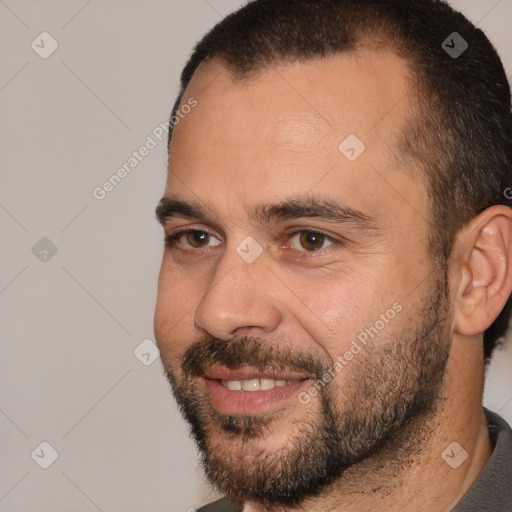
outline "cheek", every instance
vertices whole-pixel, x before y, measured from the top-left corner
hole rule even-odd
[[[159,277],[157,298],[154,317],[154,327],[157,344],[163,356],[182,353],[187,347],[194,335],[194,310],[198,300],[197,286],[194,279],[180,277],[180,273],[171,271],[164,261]]]
[[[290,287],[294,292],[294,297],[286,302],[286,307],[296,323],[305,331],[330,359],[334,360],[349,347],[354,334],[358,332],[372,314],[372,304],[370,303],[363,287],[345,278],[341,279],[332,275],[310,280],[302,278],[290,283]]]
[[[310,282],[304,279],[299,279],[291,286],[300,300],[295,302],[297,306],[289,310],[295,320],[310,336],[317,345],[334,361],[351,349],[354,341],[367,336],[368,328],[374,333],[376,321],[379,336],[375,336],[375,342],[380,338],[380,334],[389,331],[388,321],[380,330],[382,321],[380,316],[391,310],[393,317],[395,313],[392,309],[397,297],[396,289],[390,292],[391,284],[383,281],[382,275],[377,276],[370,274],[363,276],[351,271],[350,275],[325,277],[320,280],[316,279]]]
[[[315,311],[318,318],[322,323],[324,327],[334,334],[337,335],[345,329],[349,335],[352,327],[358,324],[361,319],[365,316],[365,302],[361,294],[361,290],[356,291],[348,289],[345,285],[340,287],[329,292],[323,291],[315,297],[309,297],[311,309]]]

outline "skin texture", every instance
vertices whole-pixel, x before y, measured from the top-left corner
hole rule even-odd
[[[229,404],[212,402],[211,391],[200,376],[186,380],[181,363],[185,352],[205,339],[236,340],[253,337],[285,354],[310,354],[327,367],[350,349],[352,341],[397,302],[402,311],[381,329],[368,348],[353,358],[326,389],[340,410],[348,410],[343,397],[356,395],[361,383],[353,380],[386,375],[389,389],[403,377],[398,355],[370,357],[392,340],[410,340],[404,333],[429,319],[428,303],[434,291],[443,287],[439,271],[428,257],[429,201],[426,185],[416,174],[398,166],[392,147],[395,136],[414,107],[409,91],[407,65],[390,51],[370,49],[317,61],[282,65],[265,71],[249,81],[235,82],[221,61],[206,62],[195,74],[182,100],[197,99],[197,106],[176,126],[171,145],[168,180],[164,196],[199,204],[209,212],[205,218],[178,215],[162,220],[166,236],[191,228],[212,235],[205,249],[189,245],[198,240],[182,235],[164,250],[155,316],[155,333],[165,367],[183,393],[192,390],[204,407],[210,450],[227,458],[237,472],[262,452],[277,454],[297,441],[297,425],[319,421],[321,397],[314,395],[309,403],[298,408],[297,393],[262,410],[269,417],[263,435],[235,437],[220,426],[218,414],[235,412],[240,425],[260,420],[262,411],[229,409]],[[323,511],[409,510],[450,511],[479,474],[492,452],[481,405],[484,377],[482,334],[501,310],[511,290],[511,211],[498,205],[479,214],[459,235],[446,270],[449,283],[435,336],[427,341],[438,344],[447,357],[443,383],[429,413],[404,425],[402,436],[346,470],[341,477],[294,510]],[[371,230],[356,222],[336,222],[314,217],[262,220],[253,216],[255,205],[281,203],[304,197],[331,200],[364,214],[371,222]],[[356,134],[367,149],[352,163],[337,148],[349,134]],[[459,443],[468,453],[467,461],[454,470],[440,456],[453,441]],[[333,238],[316,251],[305,250],[298,231],[316,230]],[[254,262],[247,263],[236,249],[250,235],[263,250]],[[253,501],[249,500],[244,510],[292,510]]]

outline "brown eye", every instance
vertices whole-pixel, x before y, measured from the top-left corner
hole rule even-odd
[[[219,245],[220,241],[209,233],[205,231],[197,230],[191,230],[184,232],[180,235],[176,236],[176,238],[181,244],[187,248],[195,249],[199,249],[207,247]]]
[[[294,249],[302,251],[312,252],[317,251],[326,247],[333,244],[333,243],[328,236],[316,231],[301,231],[292,236],[290,245]]]
[[[313,251],[321,249],[324,243],[326,238],[323,234],[312,232],[303,232],[300,236],[300,243],[303,248],[309,251]]]
[[[208,245],[210,237],[208,233],[200,231],[190,231],[185,235],[186,241],[188,245],[194,248],[200,248]]]

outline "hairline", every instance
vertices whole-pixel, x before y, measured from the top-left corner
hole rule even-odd
[[[434,198],[432,192],[431,182],[433,178],[428,171],[439,161],[439,157],[430,159],[420,158],[401,147],[407,139],[407,128],[410,123],[421,123],[428,108],[428,100],[432,95],[421,79],[421,72],[415,64],[414,52],[402,49],[406,46],[400,43],[400,39],[394,40],[387,33],[385,27],[376,32],[360,30],[353,47],[335,51],[328,55],[316,55],[309,57],[291,59],[281,58],[275,58],[271,62],[260,65],[255,65],[242,71],[220,54],[212,55],[200,61],[186,85],[180,92],[173,108],[172,115],[175,115],[181,106],[188,88],[194,76],[210,63],[216,61],[221,63],[229,74],[230,78],[236,83],[250,83],[278,66],[284,66],[296,63],[320,62],[339,55],[356,55],[363,50],[390,52],[405,64],[404,78],[408,92],[409,100],[409,109],[397,128],[391,135],[388,145],[390,164],[394,164],[395,169],[403,170],[410,177],[421,179],[425,187],[428,199],[429,244],[428,249],[431,259],[446,264],[446,258],[440,258],[439,249],[439,242],[434,240],[433,233],[434,220],[433,216]],[[169,156],[173,129],[172,124],[169,129],[168,146]]]

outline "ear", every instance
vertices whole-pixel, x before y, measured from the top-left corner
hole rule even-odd
[[[455,287],[454,314],[454,332],[470,336],[483,333],[492,323],[502,310],[512,291],[512,209],[498,204],[485,210],[471,221],[457,236],[458,257],[452,267]]]

